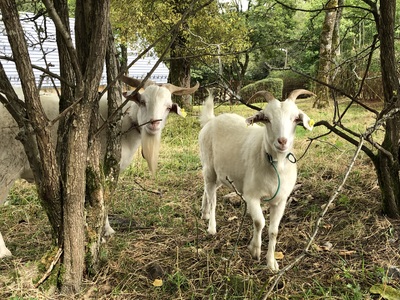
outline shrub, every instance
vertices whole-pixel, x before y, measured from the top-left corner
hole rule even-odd
[[[282,97],[283,81],[282,79],[278,78],[267,78],[247,85],[241,89],[240,94],[241,96],[245,101],[249,99],[253,94],[257,92],[257,91],[266,90],[272,93],[278,99]]]

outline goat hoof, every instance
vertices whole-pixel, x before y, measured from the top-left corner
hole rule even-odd
[[[208,228],[207,232],[211,235],[215,235],[216,233],[216,229],[214,228]]]
[[[259,247],[254,247],[250,244],[248,247],[248,248],[253,259],[255,259],[259,261],[260,261],[261,255],[261,248]]]
[[[109,226],[105,228],[104,237],[109,237],[115,234],[115,230]]]
[[[276,260],[275,259],[271,262],[269,262],[268,261],[267,266],[272,272],[277,273],[279,270],[279,266]]]
[[[0,259],[3,258],[12,256],[11,252],[6,248],[4,251],[0,252]]]

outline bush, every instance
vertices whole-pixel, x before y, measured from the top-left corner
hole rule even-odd
[[[291,92],[296,89],[305,89],[313,91],[312,90],[311,85],[312,85],[309,79],[303,76],[290,71],[275,71],[271,73],[270,77],[275,78],[280,78],[283,80],[283,84],[282,99],[286,99],[290,92]]]
[[[247,85],[241,89],[240,94],[243,99],[245,101],[249,99],[252,95],[258,91],[265,90],[269,91],[271,93],[277,98],[282,98],[283,82],[283,80],[279,78],[267,78]]]

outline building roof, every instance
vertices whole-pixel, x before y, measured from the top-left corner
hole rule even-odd
[[[41,16],[33,22],[32,19],[35,15],[31,13],[20,13],[21,23],[23,27],[28,46],[28,49],[32,64],[46,69],[46,64],[50,71],[59,75],[60,71],[56,39],[56,33],[54,24],[50,18]],[[129,76],[140,79],[145,77],[158,60],[157,56],[153,55],[139,59],[129,70]],[[19,76],[14,63],[5,59],[0,59],[4,69],[13,86],[20,86]],[[0,21],[0,56],[12,57],[12,51],[7,37],[5,28],[1,18]],[[160,83],[166,83],[168,78],[169,71],[165,64],[161,63],[150,77],[151,80]],[[137,57],[137,52],[133,49],[128,49],[128,64]],[[51,79],[47,76],[43,78],[42,87],[49,87],[53,86]],[[40,70],[34,69],[37,85],[41,79],[44,74]],[[106,84],[106,68],[104,67],[102,78],[100,84]],[[74,28],[75,19],[70,18],[70,27]],[[74,30],[71,33],[72,40],[75,41]],[[40,45],[40,39],[45,41]],[[58,80],[56,80],[56,85],[59,85]]]

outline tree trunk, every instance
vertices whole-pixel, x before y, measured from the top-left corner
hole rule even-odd
[[[336,12],[338,0],[330,0],[326,6],[326,11],[324,23],[322,28],[320,41],[319,64],[317,78],[318,81],[324,83],[330,83],[330,77],[332,57],[335,54],[332,50],[332,40],[336,17]],[[325,107],[329,105],[329,88],[323,84],[317,83],[316,88],[316,94],[317,96],[313,106],[319,108]]]
[[[116,111],[121,104],[121,87],[116,79],[117,76],[120,70],[115,46],[113,34],[111,29],[111,25],[109,25],[108,44],[106,55],[107,81],[110,86],[108,93],[108,115],[113,116],[111,120],[108,120],[107,133],[107,146],[104,161],[104,173],[106,178],[107,188],[108,192],[112,193],[117,185],[120,170],[121,148],[121,137],[122,115],[122,110]],[[125,70],[127,66],[126,62],[121,68],[121,69]],[[126,46],[125,49],[126,54]]]
[[[62,293],[66,295],[79,292],[85,271],[89,271],[97,265],[101,236],[105,221],[104,196],[104,180],[100,166],[100,145],[97,132],[99,125],[98,106],[99,102],[98,89],[102,73],[108,40],[110,0],[77,0],[76,5],[76,51],[69,36],[70,29],[67,0],[52,1],[42,0],[57,29],[56,35],[60,62],[61,88],[60,109],[63,113],[57,124],[51,126],[58,126],[58,135],[56,139],[49,121],[42,108],[18,12],[14,0],[0,1],[0,7],[25,97],[25,102],[19,101],[0,63],[0,87],[7,97],[6,103],[11,114],[17,122],[20,129],[20,137],[33,172],[39,195],[58,240],[58,244],[63,250],[61,261],[62,266],[58,270],[58,283]],[[113,168],[118,172],[118,145],[113,149],[117,154],[113,156]],[[116,62],[113,63],[111,74],[116,74]],[[110,53],[110,61],[115,60],[115,52]],[[111,97],[115,100],[119,92]],[[116,127],[119,121],[115,119]]]
[[[337,8],[332,36],[332,49],[334,52],[334,58],[335,58],[339,57],[341,53],[340,44],[340,27],[342,16],[343,10],[344,0],[338,0],[338,4],[339,8]]]
[[[68,294],[79,292],[85,268],[85,254],[87,259],[86,263],[88,268],[96,264],[97,255],[100,244],[100,236],[104,219],[104,205],[102,176],[99,167],[100,144],[98,140],[94,134],[98,127],[99,122],[98,111],[98,88],[102,73],[107,45],[109,5],[109,0],[100,1],[96,0],[87,1],[77,0],[76,5],[76,18],[75,29],[77,57],[81,73],[77,77],[77,87],[83,87],[83,98],[79,99],[79,91],[75,95],[75,101],[80,101],[71,115],[67,127],[68,137],[66,165],[63,173],[65,180],[63,211],[63,246],[64,250],[63,257],[62,292]],[[85,195],[87,199],[86,204],[88,219],[85,218]],[[83,82],[78,82],[81,77]]]
[[[191,75],[190,77],[191,61],[185,57],[185,52],[186,46],[185,44],[186,40],[182,35],[178,35],[171,47],[170,54],[171,58],[170,63],[170,82],[175,85],[183,87],[190,87]],[[187,110],[192,110],[192,95],[185,95],[183,96],[174,96],[174,101]]]
[[[24,36],[23,30],[19,20],[19,15],[14,1],[0,1],[0,6],[4,23],[12,50],[14,57],[18,58],[15,63],[19,74],[25,98],[25,107],[26,111],[21,111],[23,120],[18,123],[22,126],[19,138],[24,146],[30,165],[34,173],[34,177],[40,198],[55,232],[59,231],[58,225],[61,219],[60,198],[60,191],[59,170],[57,166],[55,147],[51,135],[51,129],[48,125],[48,121],[39,101],[39,94],[36,87],[35,79]]]
[[[400,114],[398,113],[391,119],[387,120],[383,147],[392,155],[389,156],[382,152],[378,153],[377,174],[382,196],[383,208],[383,212],[389,216],[395,218],[400,218],[400,129]],[[384,113],[392,109],[400,108],[400,101],[398,96],[400,92],[396,69],[397,64],[395,59],[394,38],[395,13],[396,9],[396,0],[380,0],[380,13],[376,14],[376,18],[379,38],[381,43],[380,52],[382,78],[384,93]]]
[[[122,44],[120,44],[120,51],[119,62],[120,68],[119,66],[118,72],[121,72],[123,69],[126,76],[127,74],[128,76],[128,69],[127,71],[128,61],[128,51],[126,45]]]

